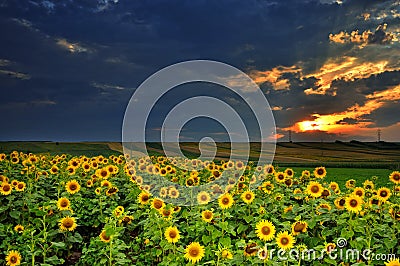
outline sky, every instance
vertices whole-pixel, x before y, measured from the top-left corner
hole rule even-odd
[[[132,95],[144,80],[164,67],[183,61],[201,59],[220,61],[238,68],[250,76],[259,86],[271,106],[275,119],[277,141],[287,141],[290,130],[294,141],[328,141],[343,140],[376,141],[378,128],[381,132],[381,139],[387,141],[400,141],[400,1],[330,0],[290,0],[286,1],[192,0],[187,1],[69,0],[0,0],[0,110],[2,121],[0,140],[93,141],[120,141],[125,110]],[[191,84],[177,90],[155,106],[148,129],[149,140],[157,140],[163,115],[181,99],[195,95],[213,95],[228,102],[240,112],[247,113],[246,108],[224,89],[209,85]],[[195,141],[210,135],[217,141],[225,141],[226,133],[218,122],[198,119],[190,122],[180,133],[180,140]]]

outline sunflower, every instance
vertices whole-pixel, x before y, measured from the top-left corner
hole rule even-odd
[[[148,203],[150,199],[150,194],[148,192],[142,191],[138,196],[138,200],[140,204],[144,205]]]
[[[275,178],[276,182],[281,183],[283,183],[284,182],[286,178],[286,174],[283,172],[276,172],[275,174]]]
[[[209,202],[211,199],[209,193],[204,191],[202,191],[197,194],[197,201],[200,205],[209,203]]]
[[[79,183],[75,180],[70,180],[72,181],[68,181],[65,187],[66,187],[67,192],[71,194],[75,194],[75,193],[79,192],[80,188],[80,187]]]
[[[353,179],[349,179],[351,180],[347,180],[345,185],[347,189],[348,188],[354,188],[356,183],[357,182]]]
[[[119,191],[117,187],[113,186],[109,188],[106,190],[106,195],[109,196],[115,195],[115,194]]]
[[[101,187],[97,187],[95,190],[96,195],[100,195],[101,193]]]
[[[300,200],[301,199],[303,194],[302,195],[302,190],[300,188],[296,188],[293,192],[294,197],[296,200]]]
[[[59,170],[59,168],[55,165],[53,165],[50,170],[50,173],[53,174],[57,174]]]
[[[264,248],[259,249],[257,253],[257,255],[259,259],[264,261],[268,261],[269,257],[268,251],[267,247],[262,247]]]
[[[247,256],[254,256],[256,255],[258,250],[257,245],[256,243],[249,243],[251,244],[247,244],[244,249],[244,255]]]
[[[120,217],[124,212],[125,211],[123,206],[118,206],[114,209],[113,213],[116,217]]]
[[[227,209],[231,207],[233,205],[234,201],[232,195],[228,193],[224,193],[226,194],[221,195],[218,200],[219,205],[221,208],[222,209]]]
[[[159,211],[160,210],[164,208],[165,206],[165,205],[164,201],[158,198],[154,198],[152,201],[152,208],[153,208]]]
[[[320,166],[322,167],[317,167],[315,168],[313,173],[316,178],[318,178],[322,179],[326,176],[327,172],[325,168],[326,167],[324,167]]]
[[[14,188],[17,186],[18,182],[18,180],[13,180],[12,179],[11,184]]]
[[[303,178],[301,179],[308,179],[309,178],[311,174],[310,171],[306,170],[303,170],[302,173],[301,177]]]
[[[110,236],[106,234],[106,230],[102,230],[102,231],[99,236],[101,241],[107,243],[111,241],[111,236]]]
[[[17,233],[22,233],[24,230],[24,226],[23,226],[19,224],[15,226],[14,229]]]
[[[265,165],[263,169],[264,173],[267,174],[274,174],[275,172],[274,166],[270,164],[269,165]]]
[[[353,195],[351,195],[346,198],[345,207],[348,211],[355,212],[357,213],[361,211],[362,207],[363,200],[359,196]]]
[[[237,161],[235,164],[235,166],[237,170],[243,170],[244,169],[246,165],[241,161]]]
[[[75,218],[68,216],[65,217],[59,220],[59,226],[62,231],[74,231],[76,229],[77,225],[75,219]]]
[[[108,172],[106,168],[99,168],[101,169],[97,169],[95,173],[99,178],[106,179],[110,176],[110,172],[109,171]]]
[[[295,241],[294,237],[286,231],[282,232],[281,232],[277,235],[276,240],[278,247],[285,250],[288,250],[294,247]]]
[[[252,191],[246,191],[242,193],[241,197],[243,201],[247,204],[248,204],[252,203],[253,199],[254,201],[255,195]]]
[[[213,212],[208,210],[204,210],[202,213],[202,220],[209,223],[212,221],[213,217]]]
[[[316,208],[316,213],[317,215],[321,215],[322,214],[330,211],[331,210],[331,206],[327,203],[323,203],[319,205]],[[319,211],[322,209],[326,209],[325,210],[324,212]]]
[[[103,180],[101,183],[101,186],[104,187],[112,187],[112,183],[111,182],[107,180]]]
[[[275,227],[270,221],[264,220],[262,220],[258,222],[256,226],[256,231],[257,235],[261,240],[268,241],[272,240],[274,236],[276,229],[275,231]]]
[[[335,192],[336,191],[339,189],[339,186],[337,182],[330,182],[329,187],[331,190]]]
[[[284,172],[286,175],[286,177],[293,177],[294,176],[294,172],[293,169],[289,168],[287,168],[287,170],[286,168]]]
[[[353,190],[353,194],[358,196],[362,198],[364,197],[365,193],[364,189],[360,187],[357,187]]]
[[[322,199],[323,198],[326,198],[331,195],[330,191],[328,189],[324,188],[321,194]]]
[[[261,188],[265,193],[270,194],[271,194],[274,188],[274,185],[269,181],[265,182],[261,185]]]
[[[312,183],[311,181],[307,187],[307,190],[306,190],[308,194],[312,197],[317,198],[321,196],[323,189],[322,185],[320,183],[312,181]]]
[[[197,242],[192,242],[191,244],[186,247],[185,252],[184,258],[192,262],[193,264],[201,260],[204,256],[204,247],[202,246]]]
[[[168,195],[170,198],[174,198],[174,199],[178,198],[180,193],[179,192],[175,187],[170,187],[168,191]]]
[[[70,202],[68,198],[63,197],[59,199],[58,198],[57,205],[57,206],[60,211],[69,210],[70,210]]]
[[[392,259],[386,262],[385,261],[385,266],[400,266],[400,260],[399,258],[395,259],[397,258],[392,258]]]
[[[19,252],[14,250],[10,250],[12,251],[9,251],[5,259],[6,261],[6,265],[14,266],[16,265],[20,265],[21,261],[21,256]]]
[[[297,221],[292,224],[292,235],[295,236],[301,233],[303,233],[307,232],[308,224],[307,222],[303,221]]]
[[[165,231],[164,235],[166,239],[169,243],[177,243],[180,238],[180,234],[178,229],[176,228],[178,227],[173,227],[169,226]]]
[[[363,184],[364,189],[369,190],[373,190],[374,188],[375,187],[373,182],[369,180],[365,180]]]
[[[399,171],[395,171],[391,173],[389,177],[390,181],[394,183],[395,184],[400,184],[400,173]]]
[[[223,248],[219,249],[219,251],[221,258],[226,259],[231,259],[233,258],[233,254],[231,252],[228,248]]]
[[[334,203],[337,209],[343,210],[345,207],[346,200],[344,198],[340,197],[339,197],[335,199]]]
[[[386,202],[390,197],[391,196],[391,192],[390,189],[389,189],[385,187],[381,187],[383,188],[379,188],[377,192],[377,196],[382,202]]]
[[[7,182],[3,182],[1,186],[0,187],[0,193],[3,195],[7,195],[11,194],[12,190],[12,186],[8,183]]]
[[[334,243],[327,243],[325,246],[325,250],[328,254],[335,250],[336,248],[336,244]]]

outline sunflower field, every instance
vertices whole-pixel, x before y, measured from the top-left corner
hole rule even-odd
[[[296,174],[291,168],[284,169],[271,165],[254,167],[251,162],[247,165],[237,162],[202,162],[196,159],[188,162],[204,166],[202,170],[184,170],[176,166],[174,161],[162,156],[154,156],[126,160],[123,155],[99,156],[90,158],[85,156],[29,154],[14,151],[10,154],[0,154],[0,262],[4,265],[207,265],[399,265],[400,243],[400,172],[394,171],[387,178],[386,186],[378,187],[373,179],[360,181],[350,179],[344,184],[326,181],[329,174],[323,166]],[[197,187],[217,181],[223,172],[232,168],[239,168],[243,170],[241,175],[229,179],[226,186],[216,182],[210,190],[200,190],[192,197],[198,202],[188,205],[171,204],[169,200],[181,197],[179,186],[153,187],[144,181],[146,175],[155,174],[174,184],[186,187]],[[359,256],[347,256],[347,250],[369,251]],[[316,253],[316,257],[302,256],[311,249]],[[392,255],[378,258],[375,254]]]

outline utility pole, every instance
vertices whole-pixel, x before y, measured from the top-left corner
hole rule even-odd
[[[381,129],[378,129],[377,132],[377,137],[379,143],[381,140]]]
[[[289,136],[289,142],[292,143],[292,130],[289,130],[288,134],[289,132],[288,138]]]

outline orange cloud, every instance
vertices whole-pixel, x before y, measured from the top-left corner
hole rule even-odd
[[[372,93],[366,96],[367,100],[362,106],[357,104],[347,109],[346,111],[325,115],[313,114],[314,120],[309,120],[297,122],[294,126],[284,129],[287,130],[292,130],[296,132],[302,132],[316,130],[325,131],[331,133],[350,133],[359,132],[357,133],[369,132],[375,129],[371,128],[366,128],[374,123],[360,120],[363,115],[367,115],[380,108],[389,102],[397,101],[400,100],[400,85],[397,85],[386,90]],[[346,119],[351,119],[358,120],[357,124],[340,123]]]
[[[289,89],[290,83],[288,79],[282,78],[283,74],[288,73],[301,73],[302,69],[294,65],[289,67],[281,66],[276,67],[271,70],[263,71],[253,71],[250,73],[250,77],[258,84],[265,83],[263,82],[268,82],[272,84],[273,88],[276,90],[284,90]]]
[[[389,61],[369,62],[358,62],[357,58],[353,57],[345,57],[340,57],[342,58],[332,60],[328,60],[317,72],[309,74],[304,77],[309,78],[315,78],[319,81],[315,82],[318,87],[316,89],[310,88],[304,91],[307,95],[312,94],[325,94],[331,90],[331,84],[334,80],[338,80],[353,81],[356,79],[360,79],[367,78],[373,75],[382,73],[386,71],[394,70],[394,69],[387,67]],[[330,92],[335,96],[335,91]]]
[[[360,49],[371,43],[386,44],[392,43],[398,41],[397,34],[393,32],[386,32],[387,28],[387,23],[380,25],[379,24],[374,33],[369,30],[364,31],[361,33],[357,30],[352,31],[351,33],[347,33],[346,31],[342,31],[336,34],[329,34],[329,38],[330,42],[343,44],[348,43],[353,43],[360,44]],[[369,17],[370,16],[364,16],[364,18]]]

